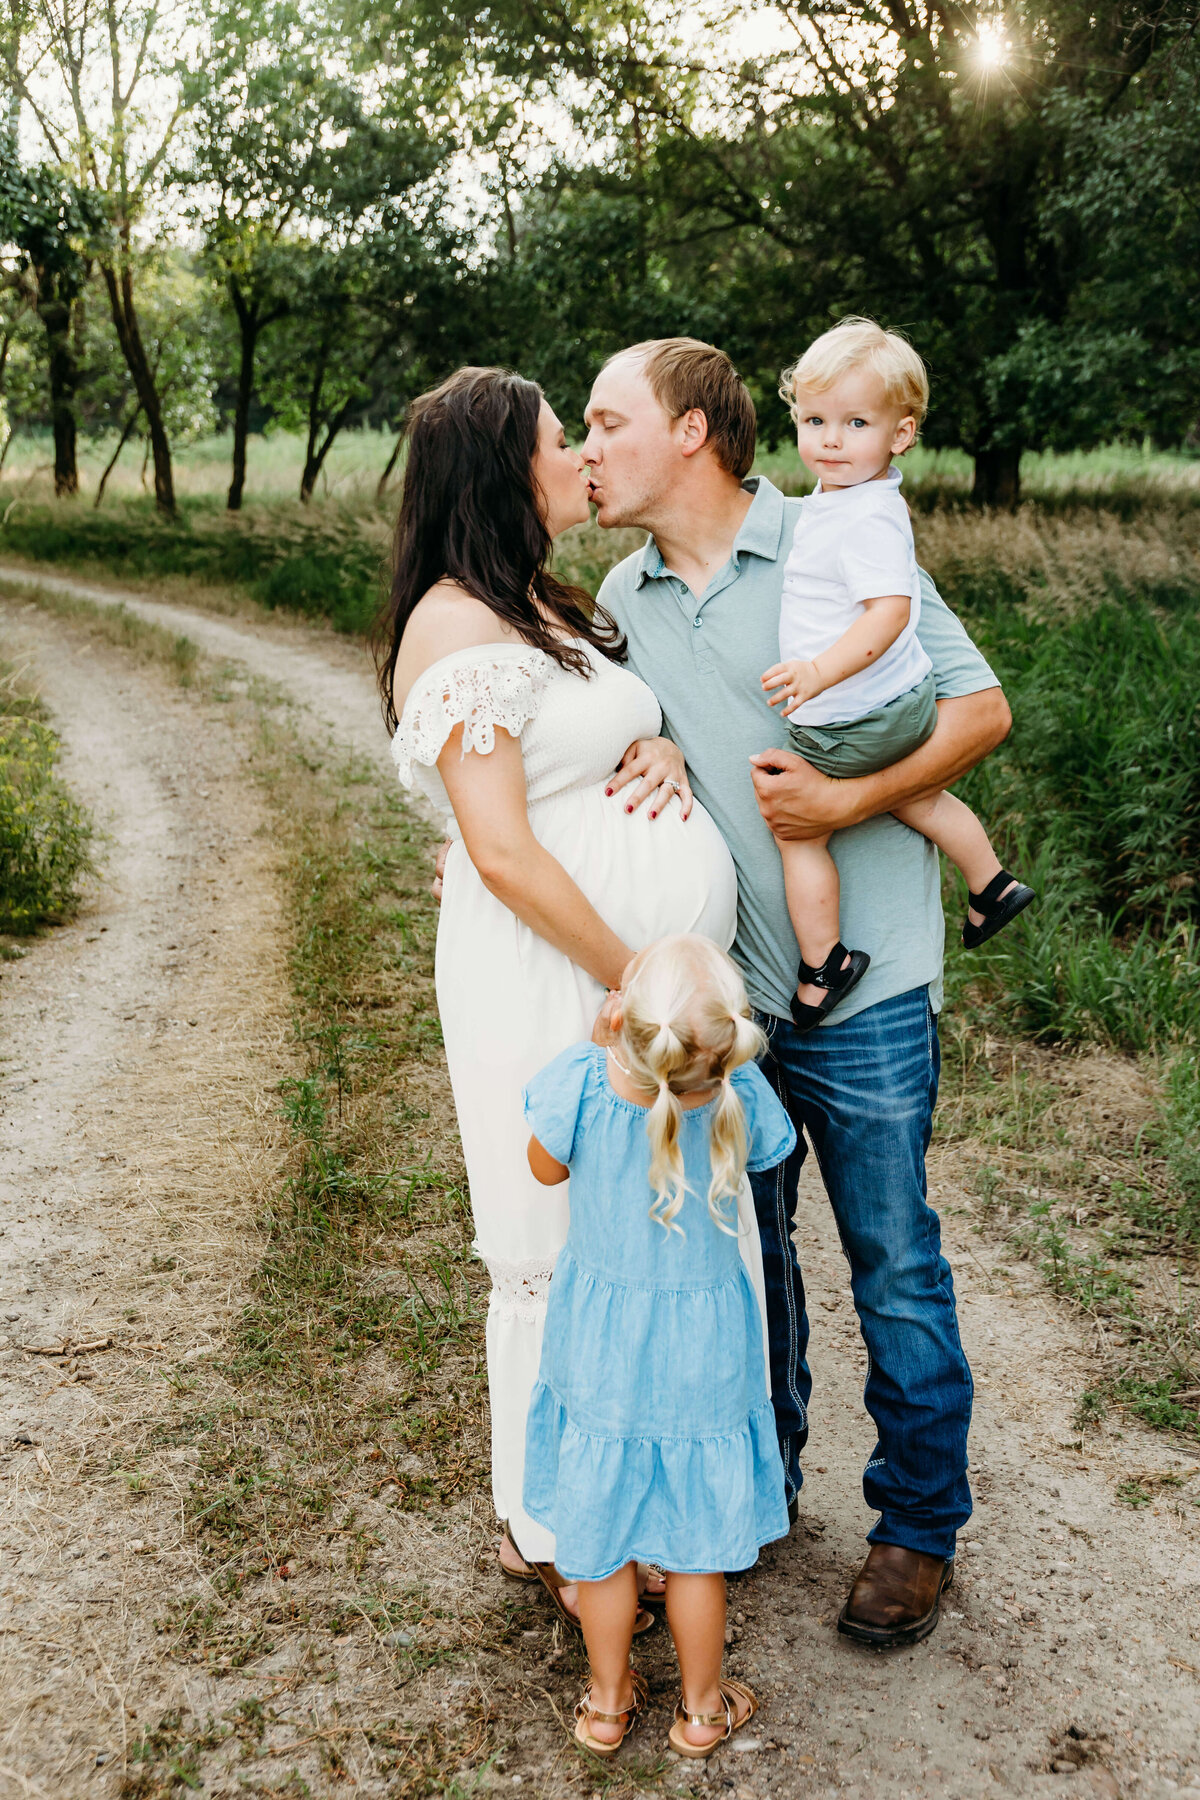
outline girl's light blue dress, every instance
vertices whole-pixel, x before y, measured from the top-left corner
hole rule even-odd
[[[684,1236],[652,1220],[647,1110],[616,1095],[607,1078],[605,1051],[583,1042],[563,1051],[525,1089],[525,1113],[531,1130],[550,1155],[570,1167],[570,1227],[550,1285],[540,1369],[528,1416],[524,1492],[525,1510],[556,1535],[556,1565],[566,1579],[601,1580],[633,1560],[654,1562],[673,1572],[706,1572],[746,1569],[756,1561],[761,1546],[788,1533],[783,1470],[765,1377],[759,1307],[735,1238],[719,1229],[709,1214],[710,1126],[716,1102],[684,1112],[680,1136],[689,1194],[677,1219]],[[789,1117],[755,1065],[746,1064],[731,1076],[745,1111],[750,1170],[774,1168],[795,1145]]]

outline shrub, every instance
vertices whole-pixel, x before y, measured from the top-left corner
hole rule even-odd
[[[91,823],[86,813],[54,774],[60,746],[38,702],[17,692],[10,671],[0,672],[0,867],[0,931],[20,936],[69,915],[77,903],[79,878],[90,868]]]

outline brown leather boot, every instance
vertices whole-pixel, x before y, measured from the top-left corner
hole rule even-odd
[[[932,1555],[889,1544],[873,1545],[857,1576],[848,1599],[838,1619],[838,1631],[859,1642],[882,1648],[913,1644],[930,1634],[938,1622],[940,1595],[952,1585],[954,1560],[943,1560]]]

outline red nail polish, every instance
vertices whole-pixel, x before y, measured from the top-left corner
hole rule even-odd
[[[610,788],[605,788],[605,797],[611,797],[613,790]]]
[[[651,819],[657,818],[657,814],[655,811],[651,811],[650,815]]]

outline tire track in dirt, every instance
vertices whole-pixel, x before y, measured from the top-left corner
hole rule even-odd
[[[858,1484],[872,1438],[860,1401],[865,1362],[830,1213],[817,1177],[806,1177],[797,1224],[813,1314],[814,1415],[802,1529],[765,1555],[759,1572],[731,1587],[732,1669],[758,1684],[765,1704],[758,1731],[711,1764],[708,1776],[668,1764],[663,1784],[734,1788],[738,1800],[779,1792],[971,1800],[1008,1791],[1148,1800],[1200,1800],[1200,1491],[1193,1464],[1166,1440],[1129,1423],[1089,1433],[1085,1446],[1072,1424],[1073,1403],[1095,1369],[1079,1322],[1052,1301],[1036,1273],[971,1230],[961,1147],[932,1156],[931,1187],[959,1288],[963,1335],[978,1382],[972,1456],[979,1511],[964,1535],[956,1580],[937,1633],[914,1651],[879,1657],[836,1638],[833,1624],[870,1523]],[[393,778],[362,648],[301,628],[229,620],[81,583],[0,567],[0,576],[126,606],[286,689],[343,746],[369,758],[384,781]],[[25,965],[23,1001],[6,977],[1,1001],[16,1083],[48,1029],[50,1046],[69,1038],[80,957],[96,929],[90,918],[39,946]],[[77,1318],[108,1181],[85,1169],[81,1145],[70,1168],[88,1219],[78,1223],[48,1206],[24,1244],[47,1265],[58,1254],[56,1299],[40,1321],[55,1330]],[[102,656],[88,703],[108,710],[113,743],[148,733],[180,787],[180,729],[163,718],[163,702],[132,704],[134,676],[120,658]],[[590,1790],[547,1708],[544,1717],[515,1719],[502,1772],[549,1796]],[[1,1175],[22,1197],[31,1190],[8,1157],[50,1157],[70,1120],[65,1097],[54,1117],[29,1088],[9,1096]],[[126,817],[135,841],[145,832],[169,860],[174,832],[191,847],[193,881],[212,871],[197,847],[209,824],[170,811],[152,779]],[[59,1769],[71,1729],[80,1743],[104,1715],[103,1678],[95,1666],[70,1703],[57,1698]],[[569,1710],[575,1683],[547,1624],[544,1642],[528,1642],[525,1674]],[[72,716],[83,689],[46,691],[78,760],[72,776],[95,803],[96,753],[81,746]],[[150,871],[143,892],[134,880],[127,903],[182,944],[183,923],[164,910],[170,882]],[[100,1020],[96,1057],[61,1064],[64,1084],[116,1082]],[[1119,1505],[1117,1482],[1138,1473],[1174,1477],[1144,1512]],[[411,1569],[420,1527],[398,1517],[386,1527],[392,1566]],[[489,1564],[481,1575],[462,1560],[463,1601],[494,1601],[501,1582]],[[21,1792],[67,1795],[92,1790],[56,1785],[48,1751]],[[18,615],[53,663],[64,628]],[[159,997],[160,1045],[191,1028]],[[40,1564],[48,1589],[76,1579],[59,1554]],[[20,1493],[34,1493],[29,1449],[13,1451]],[[191,1331],[191,1288],[176,1295],[176,1329]],[[146,1143],[140,1089],[122,1115]],[[467,1541],[461,1528],[444,1541],[446,1577]],[[171,993],[166,965],[145,969],[156,994]],[[644,1654],[666,1677],[666,1647],[648,1643]],[[163,1674],[145,1669],[146,1695],[169,1690]],[[245,1029],[248,1043],[261,1028],[251,1001]],[[0,1768],[13,1764],[0,1732]],[[38,1376],[20,1366],[24,1394]],[[180,973],[199,981],[201,964]]]
[[[239,663],[249,675],[274,683],[292,701],[306,708],[313,719],[326,726],[339,746],[363,757],[390,775],[393,765],[362,643],[286,621],[247,621],[221,617],[187,606],[150,600],[139,594],[58,576],[24,566],[0,564],[0,581],[89,601],[100,606],[122,606],[140,618],[190,638],[208,655]]]
[[[153,1581],[138,1546],[150,1538],[181,1568],[190,1562],[177,1513],[146,1518],[119,1458],[123,1445],[142,1444],[171,1403],[163,1372],[220,1342],[253,1249],[250,1204],[278,1167],[275,1084],[286,1063],[288,999],[273,846],[235,734],[206,727],[197,702],[136,661],[46,613],[3,609],[3,646],[45,696],[64,741],[63,773],[105,833],[97,853],[103,872],[76,922],[37,941],[2,973],[0,1094],[0,1469],[7,1491],[0,1536],[0,1793],[64,1796],[108,1791],[125,1743],[152,1698],[169,1690],[154,1670]],[[68,1361],[22,1354],[20,1347],[104,1342],[113,1344]],[[168,1480],[181,1493],[188,1473],[162,1454]]]

